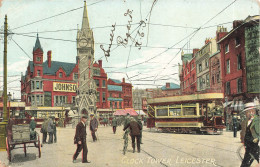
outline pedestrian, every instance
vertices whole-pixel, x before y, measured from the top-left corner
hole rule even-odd
[[[125,131],[124,135],[123,136],[124,141],[123,152],[124,156],[126,151],[127,150],[128,144],[128,136],[130,132],[129,128],[128,127]],[[125,128],[128,124],[129,122],[130,124],[130,115],[128,112],[125,118],[124,127]]]
[[[34,131],[36,127],[36,122],[34,121],[34,117],[32,117],[30,123],[29,128],[30,126],[30,140],[35,140],[36,138],[36,131]]]
[[[130,121],[123,130],[125,131],[128,127],[130,127],[130,131],[132,142],[133,154],[135,151],[135,138],[137,142],[137,149],[139,154],[140,152],[140,132],[142,128],[133,117],[132,119],[131,117]]]
[[[50,119],[48,121],[48,126],[47,130],[49,137],[48,144],[52,144],[53,142],[53,125],[54,117],[50,117]]]
[[[107,120],[106,117],[104,117],[103,122],[104,122],[104,126],[108,125],[107,124]]]
[[[95,134],[98,128],[98,122],[96,118],[95,118],[93,113],[91,113],[90,116],[91,117],[90,124],[90,129],[93,140],[93,142],[97,141],[97,139],[96,134]]]
[[[46,118],[44,118],[44,122],[42,124],[40,132],[43,133],[43,136],[42,141],[44,145],[46,143],[47,135],[48,123],[48,119]]]
[[[34,131],[36,127],[36,123],[34,119],[34,117],[32,117],[30,123],[30,127],[31,131]]]
[[[113,133],[115,134],[116,132],[117,123],[117,119],[114,117],[112,120]]]
[[[254,103],[246,103],[243,112],[245,112],[246,118],[245,120],[241,122],[241,138],[241,142],[244,143],[245,149],[245,153],[244,158],[242,162],[241,167],[250,167],[255,158],[259,164],[259,145],[258,147],[259,139],[259,116],[256,110]]]
[[[86,128],[87,116],[82,116],[81,118],[81,122],[78,123],[76,127],[76,131],[74,139],[74,144],[77,144],[77,148],[76,151],[73,156],[73,163],[76,163],[76,160],[79,154],[82,150],[83,148],[82,157],[82,163],[89,163],[91,162],[87,160],[87,156],[88,150],[86,142],[86,137],[87,133],[86,132]]]
[[[237,124],[237,117],[236,112],[233,117],[233,121],[232,119],[233,125],[233,133],[234,131],[233,136],[234,138],[237,137],[237,127],[238,129]]]
[[[54,139],[54,143],[58,142],[57,141],[56,128],[56,122],[54,117],[53,124],[53,133]]]
[[[140,144],[144,144],[142,142],[142,133],[143,125],[141,119],[142,119],[139,115],[138,120],[139,121],[137,121],[140,126],[141,126],[140,135]]]

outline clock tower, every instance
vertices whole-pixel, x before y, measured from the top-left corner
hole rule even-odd
[[[81,29],[77,31],[77,60],[79,64],[79,77],[78,82],[77,101],[78,111],[80,115],[88,115],[88,117],[91,112],[92,113],[96,114],[96,103],[97,99],[96,92],[96,85],[93,78],[93,73],[94,51],[94,44],[93,31],[90,29],[88,17],[86,3],[86,1],[84,1],[84,7],[82,25]]]

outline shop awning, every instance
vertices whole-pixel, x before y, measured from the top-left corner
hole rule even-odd
[[[125,108],[127,109],[122,109],[116,110],[116,112],[112,115],[127,115],[128,112],[131,116],[137,116],[138,115],[134,109],[132,108]]]
[[[137,114],[140,115],[146,115],[143,110],[136,110]]]

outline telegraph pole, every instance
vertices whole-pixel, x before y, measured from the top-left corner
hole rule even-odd
[[[3,61],[4,65],[4,82],[3,99],[3,122],[0,122],[0,150],[4,150],[5,152],[6,147],[6,143],[7,131],[6,127],[8,122],[9,116],[9,114],[7,108],[7,40],[8,32],[7,27],[8,29],[7,19],[7,15],[5,15],[4,30],[4,57]]]

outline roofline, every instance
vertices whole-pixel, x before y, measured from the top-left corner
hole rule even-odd
[[[248,20],[248,21],[245,20],[249,17],[247,17],[242,24],[238,26],[234,29],[234,28],[223,37],[218,41],[216,42],[219,43],[221,42],[229,36],[235,31],[247,23],[251,22],[249,21],[253,21],[253,20],[253,19]],[[254,15],[256,16],[251,16],[253,17],[260,16],[258,15]],[[259,20],[260,19],[255,18],[257,19],[254,19],[254,20]]]

